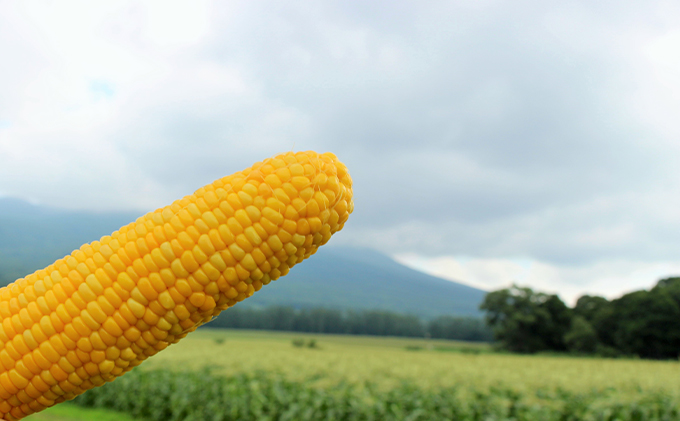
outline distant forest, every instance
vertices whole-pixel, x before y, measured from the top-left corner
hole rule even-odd
[[[652,359],[678,359],[680,352],[680,277],[661,279],[652,290],[636,291],[610,301],[602,297],[585,295],[579,298],[574,308],[569,308],[555,295],[551,295],[516,286],[492,292],[487,295],[480,308],[486,312],[487,323],[492,328],[498,347],[509,351],[524,353],[547,352],[570,352],[580,354],[593,354],[610,357],[623,356],[635,356]]]
[[[492,333],[482,319],[445,316],[426,321],[416,316],[400,314],[386,311],[343,311],[323,308],[303,309],[296,309],[289,307],[269,307],[260,309],[240,308],[236,306],[225,311],[206,326],[216,328],[255,329],[281,331],[340,334],[440,338],[445,339],[473,341],[492,341]]]

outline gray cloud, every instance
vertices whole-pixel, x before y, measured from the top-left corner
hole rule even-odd
[[[677,256],[662,245],[661,237],[652,235],[655,206],[662,206],[665,194],[654,196],[654,205],[636,202],[653,185],[664,184],[677,152],[631,115],[629,86],[640,82],[631,61],[637,58],[631,38],[638,32],[667,32],[641,4],[629,4],[612,14],[611,9],[575,4],[555,8],[528,4],[490,3],[476,10],[446,2],[430,8],[414,3],[401,3],[398,12],[380,13],[370,5],[344,4],[325,7],[239,8],[238,22],[230,21],[225,31],[218,32],[207,54],[239,69],[262,83],[264,95],[300,109],[312,123],[312,134],[306,140],[332,149],[347,160],[356,181],[357,210],[349,227],[349,237],[390,251],[421,250],[426,253],[468,253],[494,256],[526,254],[553,261],[577,262],[612,255]],[[374,241],[364,238],[366,230],[375,234]],[[435,231],[436,241],[422,231]],[[671,184],[665,192],[669,194],[677,188]]]
[[[678,150],[669,134],[680,129],[669,117],[653,122],[638,113],[640,92],[657,87],[645,48],[652,41],[680,27],[671,6],[663,3],[578,3],[553,4],[530,2],[317,2],[305,1],[291,4],[272,2],[214,2],[211,12],[211,30],[200,44],[161,58],[168,72],[150,75],[128,92],[117,93],[117,118],[98,126],[95,141],[107,145],[94,164],[105,162],[107,154],[132,171],[133,176],[118,175],[119,185],[106,192],[126,207],[142,208],[160,204],[273,153],[291,149],[331,150],[346,162],[355,180],[356,208],[339,241],[364,244],[392,253],[417,252],[428,255],[463,254],[485,257],[524,256],[571,265],[608,258],[679,259],[675,245],[680,242],[680,219],[673,213],[679,192]],[[156,52],[130,30],[122,40],[106,35],[142,57]],[[95,182],[79,186],[106,203]],[[42,199],[60,205],[57,192]],[[3,87],[16,75],[3,73]],[[98,206],[82,198],[77,206]]]

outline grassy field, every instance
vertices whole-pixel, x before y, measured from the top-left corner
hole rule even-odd
[[[663,390],[673,394],[680,394],[680,363],[676,361],[661,361],[585,358],[546,355],[530,356],[490,353],[488,345],[452,341],[331,335],[316,335],[255,331],[202,329],[146,362],[145,368],[199,369],[206,366],[214,368],[217,374],[231,374],[259,370],[280,372],[290,379],[303,379],[316,374],[324,374],[326,380],[345,380],[358,384],[369,381],[388,388],[407,379],[422,387],[431,388],[454,386],[468,386],[484,389],[497,386],[504,386],[521,391],[559,388],[571,391],[614,388],[621,392],[657,391]],[[316,341],[317,348],[295,348],[291,342],[297,338]]]
[[[90,392],[77,402],[81,405],[111,408],[155,420],[213,419],[217,420],[266,419],[406,419],[581,420],[680,420],[680,363],[673,361],[620,360],[546,355],[525,356],[493,353],[487,345],[451,341],[249,331],[202,329],[146,362],[142,371],[133,372],[105,387]],[[110,412],[104,417],[77,418],[71,405],[63,405],[64,413],[53,412],[47,419],[38,414],[29,420],[129,419]]]
[[[62,404],[33,415],[23,419],[30,421],[117,421],[136,421],[136,419],[125,414],[103,409],[91,409],[83,408],[70,404]]]

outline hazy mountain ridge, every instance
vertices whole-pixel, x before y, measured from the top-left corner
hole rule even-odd
[[[41,268],[66,255],[84,243],[94,241],[135,220],[142,213],[105,213],[74,211],[58,209],[33,204],[14,198],[0,198],[0,285],[11,282],[18,278]]]
[[[481,290],[428,275],[404,266],[373,250],[329,246],[320,249],[313,258],[293,268],[290,274],[280,281],[274,282],[239,306],[262,307],[273,305],[286,305],[301,308],[318,307],[365,310],[379,309],[428,317],[442,315],[481,316],[478,307],[487,292]],[[64,256],[83,243],[93,241],[136,219],[140,215],[131,213],[94,213],[60,210],[34,205],[16,199],[0,198],[0,286],[43,267]]]
[[[382,254],[368,249],[324,246],[313,257],[292,269],[290,274],[281,282],[276,281],[240,305],[249,306],[266,306],[284,303],[299,307],[309,307],[322,306],[328,308],[379,309],[430,317],[447,314],[481,317],[478,307],[487,292],[478,289],[425,274],[402,265]]]

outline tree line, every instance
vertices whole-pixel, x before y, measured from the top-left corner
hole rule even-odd
[[[573,308],[569,308],[558,296],[533,291],[529,288],[515,286],[488,293],[480,308],[486,312],[486,320],[491,329],[499,347],[512,352],[531,353],[548,351],[596,354],[603,356],[636,356],[653,359],[677,359],[680,353],[680,277],[661,279],[651,290],[639,290],[610,301],[603,297],[586,295],[579,298]]]
[[[333,309],[319,308],[299,309],[278,306],[258,309],[234,307],[223,312],[214,320],[209,323],[208,327],[221,328],[248,329],[318,333],[364,335],[414,337],[425,337],[472,341],[490,341],[492,337],[491,331],[482,319],[448,316],[443,316],[427,321],[423,320],[416,316],[378,310],[356,311],[344,311]]]

